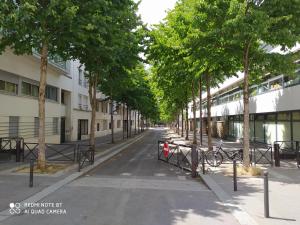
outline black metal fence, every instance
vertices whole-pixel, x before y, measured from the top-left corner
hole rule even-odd
[[[91,145],[78,145],[77,152],[77,153],[78,171],[80,172],[82,168],[83,168],[88,165],[93,165],[94,163],[95,151]]]
[[[163,141],[158,141],[158,147],[157,151],[158,155],[158,160],[160,160],[166,162],[170,164],[178,167],[185,170],[191,171],[192,169],[192,146],[179,144],[168,143],[169,152],[166,154],[164,147],[165,142]]]
[[[189,171],[192,171],[192,165],[196,165],[196,167],[204,173],[208,170],[210,166],[215,167],[221,164],[232,164],[234,159],[242,164],[242,149],[228,150],[216,151],[216,160],[218,160],[218,154],[222,155],[222,158],[219,164],[217,162],[216,164],[208,163],[211,159],[208,158],[208,155],[215,155],[210,152],[204,151],[200,148],[196,148],[197,160],[196,164],[192,162],[192,150],[193,146],[189,145],[175,144],[168,140],[168,153],[166,153],[164,149],[166,141],[158,141],[158,147],[157,152],[158,156],[158,160],[166,162],[170,164]],[[253,144],[252,142],[251,147],[249,154],[250,160],[253,165],[260,164],[266,164],[273,165],[273,147],[270,145],[259,143]],[[241,158],[234,157],[235,155],[241,156]]]
[[[19,137],[3,137],[1,138],[0,139],[0,160],[3,161],[11,160],[13,155],[14,156],[15,156],[17,162],[19,162],[21,161],[22,151],[23,151],[24,139]]]
[[[298,168],[300,168],[300,146],[299,141],[275,141],[274,144],[275,166],[280,166],[280,162],[293,163],[297,162],[296,163]]]
[[[49,161],[63,161],[68,162],[66,161],[74,162],[76,161],[76,157],[77,145],[75,144],[47,144],[45,145],[46,149],[45,153],[46,155],[46,160]],[[29,160],[32,158],[36,160],[38,159],[38,143],[30,143],[24,142],[23,149],[23,161],[25,160]]]

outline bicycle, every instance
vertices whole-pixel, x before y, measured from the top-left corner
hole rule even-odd
[[[223,155],[221,154],[225,154],[229,159],[233,160],[242,161],[243,159],[243,151],[242,149],[229,151],[226,151],[222,149],[223,142],[222,139],[219,143],[218,148],[217,146],[216,150],[206,152],[205,157],[206,162],[211,166],[216,167],[220,166],[223,162]]]

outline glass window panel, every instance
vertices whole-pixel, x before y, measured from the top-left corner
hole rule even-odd
[[[256,115],[256,120],[258,120],[263,121],[264,119],[264,115]]]
[[[250,134],[249,132],[250,136],[251,141],[254,137],[254,121],[250,121]]]
[[[257,141],[264,142],[264,125],[263,121],[260,121],[256,120],[255,123],[255,140]]]
[[[293,112],[293,121],[296,120],[300,120],[300,112]]]
[[[6,82],[6,91],[12,93],[17,93],[17,85],[9,82]]]
[[[22,94],[27,95],[31,95],[31,84],[24,82],[22,82]]]
[[[278,116],[278,120],[283,121],[289,121],[290,119],[290,113],[288,112],[286,113],[279,113]]]
[[[265,123],[265,142],[269,144],[271,144],[275,142],[276,140],[276,123],[274,122],[269,122],[269,121]]]
[[[277,141],[290,141],[291,139],[291,129],[290,122],[278,121],[277,124]]]
[[[300,122],[293,122],[293,140],[296,141],[300,141]]]
[[[39,87],[35,85],[32,85],[32,90],[31,95],[35,97],[38,97],[39,95]]]
[[[282,88],[283,81],[282,77],[275,80],[271,81],[270,82],[270,89],[273,90],[279,89]]]
[[[276,114],[268,114],[266,117],[267,120],[270,121],[275,121],[276,119]]]
[[[0,80],[0,90],[5,90],[5,81]]]
[[[268,83],[263,83],[265,84],[262,84],[258,86],[258,91],[257,89],[258,94],[260,94],[268,91],[269,90],[269,86]]]

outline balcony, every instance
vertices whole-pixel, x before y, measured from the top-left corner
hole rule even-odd
[[[60,56],[56,55],[54,56],[48,57],[48,61],[49,65],[53,66],[55,68],[60,70],[61,71],[65,74],[69,74],[69,64],[68,62],[63,60]],[[41,56],[34,48],[33,52],[32,52],[34,57],[40,59],[41,57]]]
[[[80,86],[84,87],[85,88],[89,87],[88,86],[88,81],[85,79],[79,79],[79,82],[78,82]]]
[[[78,108],[81,110],[88,111],[88,105],[78,104]]]

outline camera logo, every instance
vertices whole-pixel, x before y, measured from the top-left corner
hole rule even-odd
[[[10,214],[15,215],[15,214],[17,215],[21,213],[21,211],[20,207],[21,207],[20,203],[10,203],[9,205],[10,209],[9,210]]]

